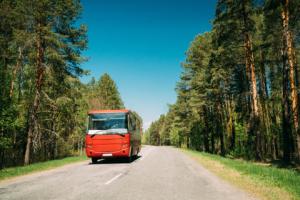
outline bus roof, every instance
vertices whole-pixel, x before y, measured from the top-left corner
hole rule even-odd
[[[91,110],[87,113],[90,114],[105,113],[127,113],[130,111],[126,109],[120,109],[118,110]]]

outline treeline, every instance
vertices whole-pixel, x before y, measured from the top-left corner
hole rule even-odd
[[[84,134],[86,130],[86,121],[87,111],[95,107],[99,109],[108,108],[122,108],[123,104],[114,82],[106,73],[99,81],[94,80],[90,83],[84,84],[77,78],[88,73],[80,67],[81,62],[85,60],[80,54],[87,47],[87,28],[83,25],[79,25],[77,21],[82,9],[79,0],[2,0],[0,4],[0,108],[0,168],[59,158],[75,154],[82,151],[84,140]]]
[[[176,88],[178,94],[176,103],[170,106],[168,113],[162,116],[152,124],[145,135],[145,142],[156,145],[170,145],[181,146],[206,152],[258,160],[270,160],[281,159],[286,162],[299,161],[300,151],[299,110],[299,90],[300,36],[300,0],[267,0],[263,1],[245,0],[219,0],[217,3],[215,17],[211,31],[197,36],[191,44],[186,53],[186,60],[183,64],[183,72]]]
[[[87,90],[84,94],[86,97],[89,107],[90,110],[102,110],[126,109],[125,108],[125,107],[122,99],[118,90],[117,86],[111,77],[106,73],[105,73],[100,77],[99,81],[96,81],[94,77],[91,80],[87,85]],[[142,131],[143,124],[143,120],[140,115],[136,112],[132,110],[131,109],[132,114],[139,120],[136,121],[137,127],[140,127]]]

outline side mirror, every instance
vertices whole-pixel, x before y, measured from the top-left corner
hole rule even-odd
[[[89,130],[89,117],[86,118],[86,122],[85,126],[86,128],[85,135],[87,135]]]

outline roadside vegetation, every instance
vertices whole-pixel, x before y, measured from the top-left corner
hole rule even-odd
[[[276,0],[255,1],[251,0],[218,0],[211,31],[197,35],[186,52],[186,60],[182,65],[183,71],[176,87],[177,95],[177,102],[169,107],[169,112],[161,117],[151,125],[144,137],[144,143],[156,145],[172,145],[224,156],[229,155],[233,157],[257,161],[282,160],[286,165],[300,163],[299,95],[300,31],[300,1]]]
[[[77,162],[85,160],[87,160],[87,157],[85,156],[75,156],[73,157],[68,157],[60,159],[42,162],[40,162],[25,166],[13,167],[11,167],[0,170],[0,181],[6,179],[18,176],[20,176],[36,172],[52,169],[58,167]]]
[[[66,0],[55,1],[51,0],[6,0],[0,2],[0,114],[0,169],[15,166],[26,165],[38,162],[57,159],[70,156],[82,151],[84,147],[84,140],[86,129],[86,118],[88,109],[116,109],[124,107],[116,85],[109,75],[105,74],[97,79],[93,78],[89,83],[82,83],[79,78],[89,73],[81,68],[81,63],[87,59],[82,56],[82,52],[87,48],[87,26],[78,22],[82,9],[80,1]]]
[[[242,189],[246,190],[252,194],[253,194],[261,199],[272,200],[287,200],[291,199],[298,200],[300,199],[300,173],[294,169],[290,169],[278,168],[271,165],[270,164],[250,162],[242,160],[234,159],[227,158],[216,155],[185,149],[183,149],[183,153],[184,152],[192,157],[202,164],[206,168],[217,175]]]

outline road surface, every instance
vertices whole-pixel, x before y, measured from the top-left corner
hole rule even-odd
[[[98,164],[91,164],[90,161],[86,161],[43,172],[33,174],[6,181],[0,182],[0,200],[15,199],[34,200],[39,199],[43,200],[54,199],[65,200],[82,199],[87,200],[91,199],[108,200],[181,200],[214,200],[218,199],[223,200],[240,200],[255,199],[246,193],[236,188],[221,180],[204,168],[191,158],[183,153],[179,150],[171,147],[159,147],[147,146],[142,149],[141,154],[139,158],[130,163],[123,162],[119,160],[115,161],[106,161],[100,160]]]

